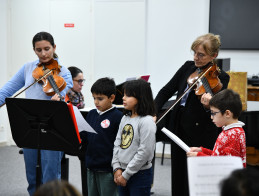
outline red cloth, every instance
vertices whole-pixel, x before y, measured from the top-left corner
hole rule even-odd
[[[201,146],[202,152],[198,152],[197,156],[236,156],[241,157],[243,164],[244,167],[246,167],[246,146],[245,133],[242,127],[235,127],[225,130],[223,129],[217,139],[213,150],[210,150],[202,147]]]

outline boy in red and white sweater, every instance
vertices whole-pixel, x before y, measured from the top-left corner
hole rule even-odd
[[[242,103],[239,94],[229,89],[225,89],[212,97],[210,101],[211,118],[217,127],[222,127],[222,131],[218,137],[214,146],[213,151],[202,147],[191,147],[189,152],[187,152],[187,156],[236,156],[241,157],[244,167],[246,167],[246,146],[245,133],[242,127],[245,124],[238,120],[238,116],[239,117],[242,111]]]

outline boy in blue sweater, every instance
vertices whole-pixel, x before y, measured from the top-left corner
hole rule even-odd
[[[87,114],[86,120],[90,125],[98,134],[86,132],[86,146],[87,144],[85,159],[87,170],[87,175],[88,195],[93,196],[117,196],[117,186],[114,182],[113,178],[113,169],[111,166],[111,162],[112,160],[114,143],[118,130],[119,125],[122,117],[123,116],[122,112],[112,105],[115,98],[116,88],[114,80],[109,78],[101,78],[95,82],[91,88],[92,95],[94,99],[94,103],[97,108],[92,110]]]

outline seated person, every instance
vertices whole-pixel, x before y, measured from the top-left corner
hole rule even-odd
[[[84,103],[84,97],[82,93],[81,92],[82,88],[84,84],[85,79],[84,79],[82,70],[79,69],[79,68],[72,66],[73,67],[68,67],[68,68],[71,73],[73,81],[73,87],[67,91],[67,92],[65,100],[66,102],[69,101],[75,106],[79,108],[80,109],[84,108],[85,104]]]

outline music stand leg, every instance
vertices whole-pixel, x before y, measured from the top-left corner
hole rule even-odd
[[[36,190],[41,184],[41,142],[40,144],[41,131],[43,123],[39,123],[38,134],[38,139],[37,137],[38,142],[37,145],[38,143],[37,150],[37,158],[36,173]]]
[[[173,190],[174,186],[173,188],[173,182],[172,184],[173,180],[173,175],[174,175],[173,171],[172,167],[173,169],[173,154],[172,156],[173,149],[173,145],[170,145],[171,149],[170,147],[171,151],[170,153],[171,155],[171,195],[173,195]]]
[[[66,157],[64,152],[61,162],[61,179],[68,181],[69,179],[69,159],[67,158]]]
[[[87,181],[87,170],[85,165],[85,161],[80,160],[82,161],[80,161],[81,167],[81,176],[82,186],[82,190],[83,196],[88,196],[88,192]]]
[[[36,169],[36,190],[41,184],[41,153],[40,149],[36,149],[38,150],[37,162]]]

